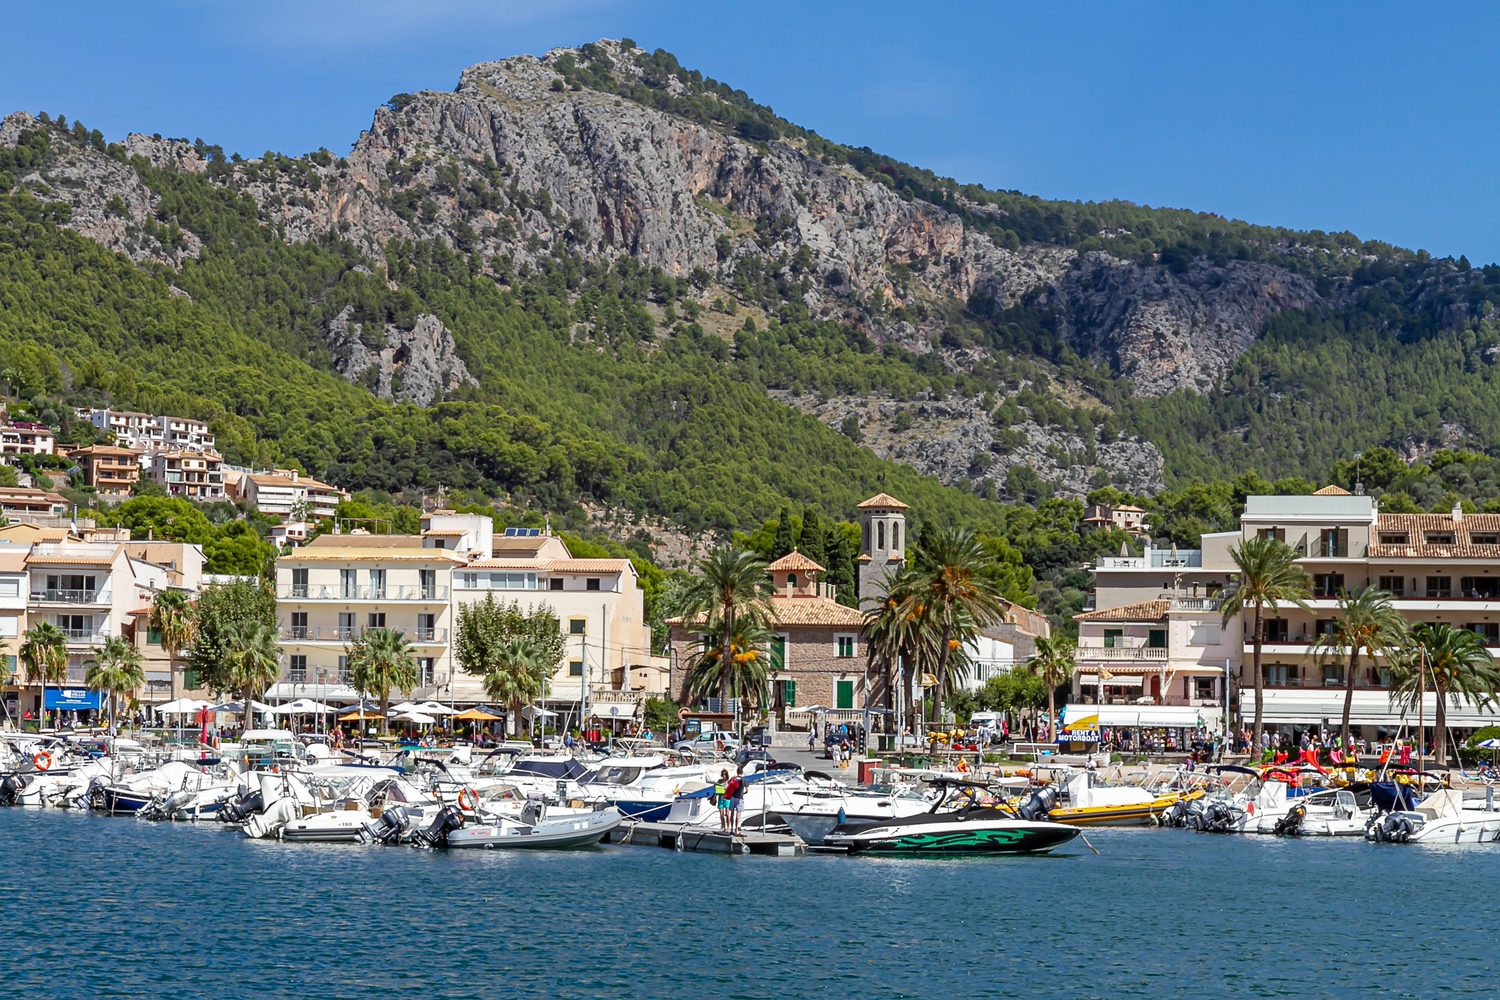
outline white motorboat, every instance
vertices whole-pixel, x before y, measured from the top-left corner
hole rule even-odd
[[[1494,842],[1500,835],[1500,811],[1467,805],[1459,789],[1443,788],[1432,793],[1416,804],[1414,809],[1394,811],[1371,820],[1366,835],[1368,839],[1381,842],[1431,844],[1477,844]]]
[[[821,845],[827,835],[840,825],[900,819],[926,812],[932,804],[930,799],[909,787],[889,786],[855,790],[829,779],[806,778],[799,783],[786,783],[779,791],[784,801],[772,809],[799,838],[811,845]]]
[[[591,810],[582,810],[552,807],[542,802],[529,802],[518,818],[503,816],[481,817],[459,829],[447,831],[447,847],[454,848],[511,849],[565,849],[595,846],[623,822],[620,813],[613,807]]]
[[[665,821],[676,797],[686,791],[698,790],[713,783],[708,772],[713,768],[703,765],[669,766],[665,758],[658,755],[605,758],[595,770],[578,781],[584,794],[596,794],[619,811],[625,818],[640,821]]]
[[[365,827],[391,809],[400,808],[404,826],[411,827],[435,815],[443,806],[392,770],[379,768],[359,768],[361,773],[346,781],[330,782],[326,775],[320,783],[316,772],[310,772],[315,787],[324,782],[337,784],[339,797],[329,802],[320,795],[320,805],[314,810],[304,809],[303,815],[287,820],[280,832],[280,839],[290,842],[357,842],[364,839]],[[348,767],[338,767],[339,778],[347,778]]]
[[[1262,811],[1257,827],[1258,832],[1282,835],[1329,836],[1364,836],[1371,812],[1359,806],[1353,791],[1343,788],[1325,790],[1288,800],[1288,806],[1279,817],[1270,811]]]
[[[898,819],[859,824],[849,823],[834,829],[824,839],[825,845],[859,853],[918,856],[966,856],[1004,854],[1047,853],[1080,835],[1077,827],[1041,819],[1018,818],[1012,811],[981,803],[977,796],[987,790],[983,783],[942,779],[934,783],[942,794],[925,813]],[[969,795],[969,804],[949,805],[956,795]]]

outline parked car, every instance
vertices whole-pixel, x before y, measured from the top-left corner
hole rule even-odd
[[[761,761],[769,765],[776,762],[768,746],[749,744],[742,747],[735,753],[734,760],[737,765],[743,766],[753,761]]]
[[[739,748],[740,742],[734,734],[726,731],[705,731],[691,739],[678,741],[673,748],[680,751],[684,750],[699,754],[713,752],[732,752]]]

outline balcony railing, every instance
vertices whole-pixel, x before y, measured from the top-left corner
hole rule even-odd
[[[37,602],[76,604],[109,604],[113,602],[110,591],[79,589],[43,589],[31,591],[31,601]]]
[[[1212,597],[1179,597],[1171,599],[1171,606],[1173,610],[1207,611],[1217,610],[1219,605],[1219,599]]]
[[[281,641],[298,642],[323,642],[336,643],[350,642],[381,628],[381,626],[283,626],[280,630]],[[449,629],[406,627],[384,627],[402,635],[415,643],[447,643]]]
[[[1076,650],[1076,658],[1083,660],[1095,661],[1099,660],[1114,661],[1167,660],[1168,649],[1160,647],[1125,647],[1079,646]]]
[[[278,589],[279,600],[410,601],[446,602],[448,598],[448,588],[444,586],[428,586],[410,585],[377,587],[367,586],[344,587],[337,585],[294,585]]]
[[[62,628],[61,631],[69,643],[86,643],[92,645],[100,645],[110,636],[107,631],[88,629],[72,629]]]

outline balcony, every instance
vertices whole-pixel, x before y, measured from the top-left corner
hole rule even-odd
[[[281,641],[288,642],[331,643],[349,643],[381,627],[377,626],[283,626],[279,629]],[[416,644],[447,644],[449,629],[407,627],[387,627],[391,631],[395,631]]]
[[[1165,647],[1125,646],[1104,647],[1100,646],[1078,646],[1076,650],[1076,658],[1080,660],[1120,662],[1125,661],[1147,661],[1166,660],[1169,652]]]
[[[449,588],[444,586],[395,586],[375,587],[369,586],[343,587],[336,585],[295,585],[278,588],[278,600],[377,601],[395,602],[404,601],[439,603],[447,603]]]
[[[32,591],[30,599],[33,603],[57,603],[75,605],[112,604],[112,594],[108,591],[80,589],[43,589]]]
[[[109,632],[90,629],[73,629],[61,628],[59,629],[65,637],[68,644],[102,645],[105,640],[109,638]]]
[[[1215,597],[1173,597],[1171,601],[1171,610],[1198,611],[1216,611],[1219,607],[1219,599]]]

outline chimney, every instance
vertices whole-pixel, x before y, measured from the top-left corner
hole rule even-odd
[[[1456,524],[1461,523],[1463,518],[1463,512],[1461,502],[1456,500],[1451,511],[1451,519]]]

